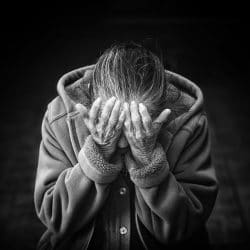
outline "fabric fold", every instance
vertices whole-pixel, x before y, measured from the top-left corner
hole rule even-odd
[[[166,157],[166,155],[162,147],[158,142],[153,153],[151,161],[147,165],[143,165],[143,166],[135,160],[131,154],[126,154],[125,157],[125,163],[128,170],[129,171],[131,180],[139,187],[144,188],[150,187],[158,185],[162,182],[169,172],[169,166]]]

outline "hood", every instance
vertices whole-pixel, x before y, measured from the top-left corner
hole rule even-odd
[[[69,114],[76,111],[75,104],[80,103],[88,107],[92,106],[91,105],[91,98],[89,94],[89,87],[92,81],[92,73],[95,65],[91,65],[80,68],[74,70],[62,76],[59,81],[57,85],[57,90],[59,95],[62,99],[67,113]],[[176,73],[166,70],[165,71],[166,77],[172,88],[178,88],[181,92],[181,97],[179,101],[186,106],[187,111],[181,114],[175,115],[171,113],[167,125],[171,133],[177,132],[181,126],[194,116],[201,112],[204,107],[204,101],[203,94],[200,88],[194,83],[188,79]]]

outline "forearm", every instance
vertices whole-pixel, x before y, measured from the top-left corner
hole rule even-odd
[[[120,167],[119,163],[109,164],[96,149],[90,136],[88,137],[83,147],[78,156],[78,163],[72,167],[66,167],[71,165],[65,161],[67,160],[58,161],[57,157],[53,158],[48,153],[48,144],[46,148],[43,142],[41,145],[40,155],[35,192],[35,203],[38,216],[51,232],[61,235],[68,233],[72,234],[94,219],[96,215],[103,205],[109,193],[109,184],[116,178],[116,174],[120,171]],[[63,155],[60,151],[59,155]]]
[[[55,234],[62,235],[66,233],[74,233],[92,220],[105,201],[109,192],[108,185],[95,185],[95,183],[85,176],[79,164],[79,163],[71,168],[65,170],[60,174],[55,183],[48,185],[43,184],[37,187],[35,196],[38,215],[42,222],[46,225],[49,230]]]
[[[78,158],[81,166],[86,176],[92,180],[97,183],[104,184],[109,183],[115,180],[120,172],[122,168],[122,162],[120,158],[118,157],[113,157],[109,159],[108,159],[104,156],[102,150],[101,151],[98,145],[98,143],[97,145],[90,134],[86,139],[84,147],[83,147],[79,153]]]

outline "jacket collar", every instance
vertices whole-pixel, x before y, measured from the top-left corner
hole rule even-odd
[[[83,67],[71,71],[62,76],[59,80],[57,86],[57,90],[59,94],[62,98],[64,102],[67,112],[68,113],[69,113],[75,110],[74,107],[75,103],[68,95],[65,89],[67,85],[68,86],[72,84],[81,79],[84,84],[88,84],[90,79],[91,79],[91,73],[96,65],[91,65]],[[165,72],[171,83],[177,87],[180,87],[187,91],[187,93],[193,96],[196,100],[194,104],[192,106],[189,112],[196,112],[200,110],[201,107],[202,109],[203,103],[203,94],[200,88],[194,83],[188,79],[176,73],[166,70],[165,71]]]
[[[69,96],[66,90],[66,87],[71,85],[77,83],[77,81],[82,80],[83,84],[87,84],[91,77],[91,73],[94,68],[94,65],[90,65],[73,70],[67,73],[60,78],[57,85],[57,90],[63,101],[66,109],[66,111],[68,114],[72,112],[76,111],[75,106],[76,102]]]
[[[179,116],[174,118],[168,125],[168,130],[173,134],[177,133],[182,126],[190,119],[195,116],[204,111],[204,99],[202,91],[198,85],[181,75],[173,72],[169,71],[166,70],[166,74],[170,83],[172,83],[175,87],[179,88],[186,94],[188,94],[185,96],[190,96],[194,98],[194,101],[188,111],[183,114]],[[185,99],[190,99],[186,97],[182,99],[185,103]]]
[[[82,91],[82,87],[87,89],[90,83],[91,85],[92,73],[95,65],[90,65],[88,66],[82,67],[71,71],[67,73],[60,78],[57,86],[57,90],[63,101],[68,116],[75,116],[79,115],[75,108],[75,104],[79,101],[79,97],[83,104],[88,104],[88,99],[85,92],[88,91]],[[194,83],[188,79],[176,73],[166,70],[165,71],[166,75],[170,83],[176,87],[181,89],[186,95],[186,100],[190,100],[190,96],[194,100],[191,106],[187,112],[177,117],[174,117],[167,125],[168,131],[172,134],[176,133],[188,119],[189,119],[198,113],[203,109],[203,105],[204,101],[203,94],[200,88]],[[81,92],[77,94],[77,87],[79,92]],[[81,87],[79,90],[79,85]]]

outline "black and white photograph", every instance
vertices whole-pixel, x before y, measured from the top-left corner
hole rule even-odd
[[[249,49],[250,45],[247,4],[242,2],[206,1],[151,1],[133,0],[119,1],[109,0],[100,2],[94,1],[78,3],[69,2],[39,3],[11,2],[1,8],[1,65],[1,128],[0,221],[0,249],[7,250],[50,250],[141,250],[182,249],[222,250],[250,249],[250,124]]]

